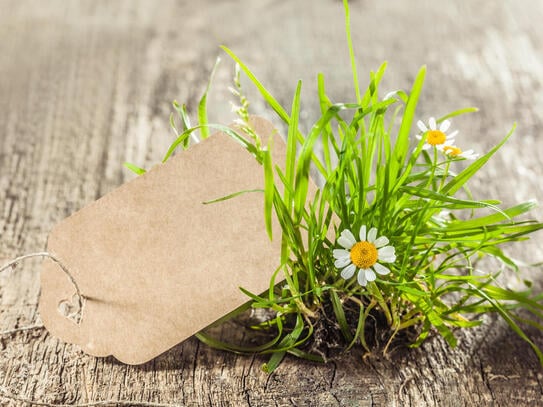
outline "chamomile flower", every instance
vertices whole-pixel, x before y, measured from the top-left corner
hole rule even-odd
[[[368,281],[373,281],[377,278],[376,274],[385,275],[390,273],[390,269],[380,263],[393,263],[396,259],[394,246],[388,245],[389,239],[384,236],[377,237],[377,229],[373,226],[366,234],[366,224],[360,228],[359,235],[359,241],[355,238],[351,231],[347,229],[342,231],[337,241],[344,249],[334,249],[333,254],[335,261],[334,266],[341,270],[341,277],[345,279],[351,279],[358,268],[357,279],[358,283],[362,286],[366,286]]]
[[[420,119],[417,123],[417,126],[423,134],[415,136],[420,140],[424,137],[425,143],[422,149],[429,149],[435,146],[438,150],[442,150],[444,146],[453,145],[455,136],[458,134],[458,130],[451,133],[447,134],[451,124],[450,120],[444,120],[437,128],[437,123],[434,117],[431,117],[428,122],[429,126],[428,128]]]
[[[459,148],[456,146],[452,145],[448,145],[443,147],[443,153],[449,157],[452,158],[462,158],[466,159],[473,160],[479,157],[479,154],[475,153],[474,150],[470,149],[470,150],[463,151]]]

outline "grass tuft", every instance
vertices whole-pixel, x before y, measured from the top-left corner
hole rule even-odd
[[[327,96],[324,75],[318,74],[317,86],[321,115],[306,135],[298,127],[302,83],[298,82],[289,114],[231,49],[221,47],[236,63],[235,87],[231,89],[240,102],[235,108],[243,133],[207,122],[206,99],[210,83],[198,107],[199,125],[191,126],[185,106],[173,103],[182,125],[178,130],[172,115],[171,123],[177,137],[165,156],[164,162],[180,147],[187,148],[196,129],[205,139],[209,128],[220,129],[235,139],[262,165],[265,182],[261,190],[235,191],[230,195],[205,203],[210,204],[249,192],[264,193],[265,226],[270,238],[281,239],[282,249],[276,270],[271,274],[269,292],[255,294],[242,289],[249,299],[248,306],[235,311],[232,316],[249,307],[268,310],[269,318],[253,326],[253,330],[270,332],[270,339],[261,345],[249,347],[219,341],[203,331],[196,336],[208,345],[238,353],[261,353],[271,355],[263,370],[272,373],[287,353],[311,360],[327,360],[337,349],[346,350],[357,344],[369,352],[380,344],[385,353],[396,339],[417,347],[433,333],[439,334],[452,346],[456,346],[455,329],[479,326],[485,313],[494,313],[502,317],[516,333],[530,345],[543,365],[543,352],[525,333],[522,326],[543,327],[543,295],[532,292],[532,282],[526,281],[527,291],[519,292],[500,287],[499,274],[519,271],[520,265],[502,250],[502,245],[527,239],[529,235],[543,228],[543,223],[522,217],[537,205],[531,201],[503,209],[497,200],[474,200],[467,184],[503,146],[513,133],[514,126],[499,144],[480,156],[469,150],[462,153],[451,141],[450,118],[478,110],[474,108],[459,109],[435,120],[419,122],[416,110],[426,76],[426,66],[421,68],[409,92],[398,90],[380,98],[379,85],[387,64],[370,75],[367,90],[360,89],[350,30],[348,1],[344,0],[347,40],[352,69],[356,101],[335,103]],[[264,145],[250,125],[247,99],[243,95],[239,77],[244,72],[270,107],[288,127],[286,162],[284,174],[271,160],[271,145]],[[308,194],[311,166],[317,171],[324,182],[315,195]],[[477,267],[482,257],[497,259],[502,266],[486,271]],[[281,229],[272,233],[272,219],[275,215]],[[127,163],[128,168],[139,174],[145,170]],[[415,120],[420,130],[417,138],[413,131]],[[458,174],[453,171],[457,166],[464,167]],[[318,146],[323,155],[314,153]]]

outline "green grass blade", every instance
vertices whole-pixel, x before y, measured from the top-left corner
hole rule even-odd
[[[515,124],[504,139],[487,153],[479,158],[461,172],[448,183],[441,191],[442,193],[451,195],[455,194],[458,190],[462,188],[467,181],[485,164],[505,143],[511,136],[516,128],[516,124]]]
[[[537,207],[537,202],[533,200],[526,202],[487,216],[468,220],[458,220],[450,221],[447,225],[448,230],[477,228],[492,225],[504,221],[509,221],[513,218],[525,213]]]
[[[272,373],[278,366],[284,357],[288,349],[293,347],[302,333],[304,326],[304,321],[301,315],[297,313],[297,319],[296,324],[293,331],[288,334],[277,344],[277,348],[282,349],[278,351],[272,351],[274,352],[270,358],[270,360],[261,367],[267,373]]]
[[[180,105],[177,101],[173,100],[175,101],[172,104],[174,108],[178,114],[181,119],[183,126],[183,131],[192,127],[187,111],[186,106],[185,104]]]
[[[299,358],[307,360],[314,362],[318,362],[323,363],[327,361],[323,358],[323,356],[313,354],[306,352],[303,351],[297,348],[292,348],[287,351],[287,353],[291,354]]]
[[[218,66],[220,62],[220,58],[218,57],[213,68],[205,90],[200,100],[198,107],[198,114],[199,124],[204,127],[201,127],[201,135],[202,139],[206,139],[209,135],[209,130],[207,126],[208,122],[207,111],[207,96],[210,90],[214,75]]]
[[[123,163],[123,165],[128,169],[138,175],[142,175],[142,174],[146,173],[146,170],[135,165],[131,163],[127,162]]]
[[[277,344],[277,342],[281,339],[283,332],[280,328],[278,334],[271,340],[261,345],[253,346],[242,346],[230,343],[225,342],[217,339],[213,337],[209,334],[204,331],[201,331],[195,334],[195,335],[200,341],[213,348],[227,351],[239,354],[248,354],[261,353],[266,351],[270,349]],[[277,324],[279,328],[281,324]]]
[[[290,118],[288,129],[286,160],[285,165],[286,167],[285,176],[287,184],[284,193],[285,198],[284,201],[290,215],[292,211],[293,205],[293,200],[290,191],[293,191],[295,186],[295,169],[296,159],[297,139],[296,134],[298,130],[298,123],[300,108],[300,98],[302,82],[298,80],[298,83],[292,104],[292,112]]]
[[[407,102],[396,142],[389,165],[389,176],[390,178],[389,185],[393,186],[399,174],[398,173],[403,166],[409,150],[411,128],[419,98],[424,82],[426,71],[426,66],[422,66],[419,71],[413,85]]]
[[[232,138],[239,143],[251,153],[257,157],[261,156],[259,152],[253,144],[235,130],[227,126],[211,124],[205,125],[198,125],[184,131],[170,146],[162,161],[162,162],[166,162],[172,155],[179,145],[182,145],[187,138],[193,133],[197,130],[206,127],[215,129],[220,131],[226,134]]]
[[[309,180],[309,172],[311,160],[313,156],[313,148],[325,126],[329,123],[332,118],[336,117],[338,112],[344,109],[350,108],[354,105],[344,104],[333,104],[326,112],[313,126],[308,136],[305,140],[300,153],[296,169],[295,196],[294,209],[295,207],[295,219],[298,221],[302,216],[307,196]]]
[[[220,46],[240,67],[251,81],[257,88],[263,97],[264,99],[287,125],[289,124],[290,118],[288,114],[285,110],[280,104],[262,84],[251,71],[240,59],[235,53],[225,46]]]
[[[436,120],[438,124],[439,123],[457,116],[469,113],[478,112],[479,110],[478,108],[474,107],[467,107],[469,108],[465,108],[457,110],[447,114],[447,115],[443,116]]]
[[[330,123],[328,123],[323,131],[322,136],[322,142],[324,161],[327,170],[326,175],[328,175],[332,170],[332,166],[330,150],[330,138],[333,138],[334,136]],[[321,114],[325,114],[325,113],[332,104],[325,92],[324,77],[320,72],[317,79],[318,85],[318,92]]]
[[[179,137],[179,135],[186,130],[192,128],[189,116],[187,112],[187,109],[185,104],[180,105],[175,99],[172,104],[179,116],[182,124],[183,125],[181,133],[177,131],[177,129],[174,124],[172,126],[176,132],[176,136]],[[183,142],[183,148],[188,148],[190,141],[187,137]],[[198,138],[192,133],[193,142],[199,142]],[[171,121],[173,122],[173,117]]]
[[[272,234],[273,199],[274,200],[275,189],[273,169],[271,154],[271,150],[273,147],[272,142],[273,138],[270,138],[268,144],[268,149],[263,152],[263,158],[264,174],[265,178],[264,183],[264,211],[266,231],[271,241],[273,237]]]
[[[260,193],[265,191],[262,189],[252,189],[248,190],[244,190],[233,193],[222,197],[207,201],[202,202],[203,205],[211,204],[224,201],[235,198],[235,197],[249,193],[260,192]]]
[[[349,326],[348,322],[346,318],[342,303],[339,298],[336,291],[332,289],[330,292],[330,298],[333,308],[334,313],[337,321],[340,327],[340,329],[344,337],[347,341],[351,342],[353,339]]]
[[[475,291],[479,293],[481,297],[487,300],[507,323],[515,333],[530,345],[535,353],[539,359],[541,365],[543,365],[543,353],[539,347],[532,341],[516,323],[507,310],[497,301],[487,293],[477,287],[472,285],[472,287]]]
[[[433,201],[455,204],[451,209],[478,208],[482,208],[484,207],[489,208],[499,213],[502,217],[507,217],[506,213],[501,210],[500,208],[495,205],[499,201],[478,201],[454,198],[454,197],[430,190],[430,189],[405,186],[399,188],[399,190],[413,196],[417,196],[421,198],[435,200]]]

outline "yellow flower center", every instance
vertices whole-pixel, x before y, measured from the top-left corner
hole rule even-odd
[[[455,146],[445,146],[443,149],[444,152],[450,156],[452,156],[454,157],[459,155],[462,154],[462,150],[459,148]]]
[[[372,266],[377,262],[378,254],[377,248],[371,243],[366,241],[362,241],[356,243],[351,249],[350,253],[350,257],[353,264],[362,269],[366,269]]]
[[[429,130],[427,133],[426,139],[428,143],[429,144],[434,146],[444,144],[446,140],[446,134],[439,130]]]

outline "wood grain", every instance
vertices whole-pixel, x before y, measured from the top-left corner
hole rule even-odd
[[[168,125],[171,100],[186,101],[193,113],[217,55],[224,55],[209,101],[211,121],[228,123],[232,118],[227,87],[231,84],[232,65],[217,46],[224,43],[235,50],[284,105],[289,105],[297,78],[304,80],[302,126],[309,127],[317,115],[315,73],[324,72],[333,99],[353,98],[340,1],[169,1],[83,1],[79,2],[0,0],[0,259],[43,249],[53,224],[133,177],[120,165],[126,160],[147,167],[159,160],[173,137]],[[398,350],[388,359],[376,357],[364,360],[355,352],[325,366],[288,358],[274,376],[268,376],[259,369],[265,358],[240,357],[210,349],[192,338],[144,366],[127,366],[110,359],[92,358],[38,330],[0,339],[0,389],[22,397],[53,403],[70,404],[112,399],[184,405],[299,406],[480,406],[541,405],[543,397],[543,374],[536,357],[502,322],[490,318],[485,326],[460,335],[460,346],[453,350],[436,337],[418,350]],[[383,91],[408,87],[421,64],[428,65],[428,77],[418,115],[423,118],[474,104],[481,112],[455,120],[461,139],[483,153],[505,135],[515,120],[520,123],[515,136],[471,185],[477,197],[499,198],[508,204],[532,198],[543,200],[541,181],[543,113],[543,4],[537,0],[478,1],[414,0],[370,1],[352,0],[353,36],[362,80],[386,58],[390,64]],[[38,262],[30,262],[0,278],[0,330],[34,323],[37,319]],[[530,244],[508,248],[508,252],[531,263],[543,259],[539,233]],[[277,121],[259,99],[253,95],[253,111]],[[540,267],[522,271],[543,286]],[[539,346],[543,346],[543,334],[527,329]],[[513,275],[505,284],[518,287],[520,279]],[[7,405],[25,405],[21,401],[3,401]],[[533,215],[543,218],[540,208]]]

